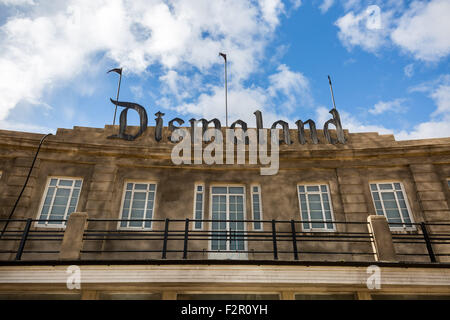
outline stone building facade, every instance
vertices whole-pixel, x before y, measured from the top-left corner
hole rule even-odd
[[[257,299],[294,299],[331,298],[360,299],[424,297],[450,298],[450,160],[450,138],[403,141],[396,141],[392,135],[344,132],[346,144],[329,144],[322,130],[318,130],[319,144],[313,144],[306,129],[307,144],[300,144],[296,130],[289,131],[293,144],[280,144],[278,174],[269,176],[260,175],[260,165],[239,165],[173,164],[171,154],[174,144],[169,141],[170,129],[164,126],[161,141],[155,141],[155,127],[150,127],[134,141],[107,138],[117,133],[118,125],[102,128],[86,128],[60,129],[43,143],[26,188],[0,240],[0,298],[39,297],[85,299],[141,298],[148,299],[242,298]],[[29,171],[41,134],[7,131],[0,131],[0,227],[4,227]],[[68,266],[76,266],[81,273],[81,288],[67,289]],[[372,271],[375,276],[381,273],[380,286],[370,287]],[[137,127],[129,127],[130,132],[139,132]]]

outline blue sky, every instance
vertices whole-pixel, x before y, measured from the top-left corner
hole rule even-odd
[[[71,128],[75,126],[101,127],[112,122],[114,107],[108,100],[116,96],[118,75],[105,71],[119,66],[124,68],[120,100],[139,103],[145,107],[149,116],[149,125],[154,125],[154,112],[163,111],[166,126],[170,119],[178,116],[187,122],[191,118],[218,118],[225,124],[223,77],[223,60],[218,55],[219,51],[227,53],[229,61],[229,123],[241,119],[255,126],[253,112],[258,109],[263,112],[265,128],[280,119],[288,121],[293,128],[297,119],[314,119],[320,129],[329,117],[328,111],[332,107],[327,75],[332,76],[337,106],[344,126],[352,132],[367,132],[394,133],[397,139],[418,139],[450,136],[450,0],[415,1],[263,0],[259,1],[229,0],[202,1],[123,0],[101,1],[76,0],[56,1],[26,0],[0,0],[0,92],[3,98],[0,102],[0,129],[36,132],[55,132],[57,128]],[[130,124],[138,124],[137,116],[130,114]]]

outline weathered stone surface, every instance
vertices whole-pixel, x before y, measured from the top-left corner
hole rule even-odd
[[[369,229],[372,233],[373,237],[373,244],[375,249],[376,255],[378,261],[395,261],[397,260],[391,234],[387,220],[384,216],[372,215],[368,217]]]
[[[59,257],[60,260],[77,260],[80,258],[81,252],[83,245],[83,235],[87,225],[88,213],[72,213],[68,220],[63,240],[61,246]]]
[[[424,210],[432,211],[447,210],[448,210],[448,205],[446,201],[438,200],[432,201],[428,201],[422,201],[422,206]]]

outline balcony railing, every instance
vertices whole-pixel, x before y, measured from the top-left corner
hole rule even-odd
[[[140,260],[180,260],[241,259],[263,261],[375,261],[373,235],[369,230],[367,222],[351,222],[329,221],[324,224],[333,224],[333,231],[304,231],[304,226],[319,221],[279,220],[228,220],[156,219],[130,220],[108,219],[88,219],[88,226],[82,236],[81,260],[92,261],[119,260],[123,261]],[[34,219],[0,220],[0,227],[8,223],[8,228],[0,237],[0,261],[20,260],[35,261],[52,261],[58,259],[65,229],[51,228],[51,223],[41,229]],[[450,224],[440,223],[412,223],[403,231],[392,231],[392,237],[396,254],[399,261],[436,262],[448,262],[450,255]],[[129,229],[121,229],[120,225],[127,222],[142,222],[143,226],[151,226],[151,228]],[[261,230],[253,230],[255,223],[262,226]],[[198,230],[193,227],[200,222],[203,228]],[[229,227],[220,229],[221,224]],[[411,229],[411,225],[415,227],[413,231],[407,231]],[[67,222],[60,219],[59,224]]]

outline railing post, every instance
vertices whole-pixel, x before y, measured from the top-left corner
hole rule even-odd
[[[292,241],[294,257],[295,260],[298,260],[298,252],[297,243],[296,234],[295,221],[293,220],[291,220],[292,239]]]
[[[420,223],[420,224],[427,249],[431,262],[436,262],[436,257],[433,250],[431,242],[426,225],[424,222]]]
[[[188,244],[189,228],[189,220],[187,217],[185,224],[185,233],[184,238],[183,255],[183,259],[187,259]]]
[[[30,227],[31,229],[32,219],[30,218],[28,219],[27,219],[25,227],[23,232],[22,237],[16,256],[15,260],[21,260],[21,259],[26,242],[29,233]]]
[[[276,221],[274,220],[272,220],[272,229],[273,247],[273,251],[274,259],[277,260],[278,260],[277,242],[276,227]]]
[[[374,249],[376,261],[395,261],[397,260],[391,232],[386,218],[385,216],[377,215],[370,215],[367,220],[369,224],[368,225],[369,230],[372,234],[373,239],[372,244]]]
[[[79,260],[81,256],[81,252],[83,245],[83,241],[84,233],[87,226],[88,213],[72,213],[69,217],[64,234],[59,255],[59,260]]]
[[[162,257],[162,259],[166,259],[167,247],[168,236],[169,224],[170,221],[169,218],[166,218],[165,222],[165,226],[163,242]]]

